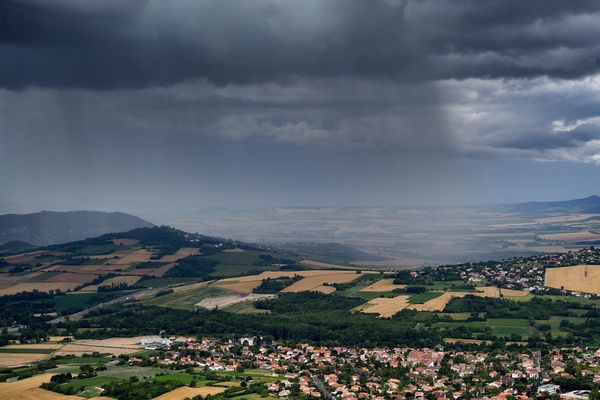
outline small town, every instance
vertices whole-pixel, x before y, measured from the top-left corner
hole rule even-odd
[[[306,344],[288,345],[268,342],[259,337],[239,338],[235,340],[220,341],[182,337],[174,340],[156,338],[156,343],[147,343],[153,351],[162,346],[159,355],[129,357],[126,362],[130,365],[143,364],[154,364],[173,369],[200,368],[206,372],[226,372],[261,371],[271,377],[264,385],[271,396],[283,398],[321,398],[351,400],[366,399],[432,399],[439,400],[476,399],[489,400],[547,398],[558,398],[570,400],[597,400],[600,383],[600,349],[578,348],[554,349],[546,353],[538,351],[532,352],[525,348],[514,351],[503,350],[490,353],[474,351],[449,350],[442,348],[385,348],[331,347]]]
[[[476,284],[483,282],[488,282],[503,288],[523,290],[538,294],[552,293],[565,294],[588,298],[598,297],[598,295],[572,290],[557,290],[544,285],[545,270],[548,268],[581,265],[600,265],[600,248],[590,247],[564,253],[535,255],[536,256],[511,258],[500,261],[495,261],[459,264],[455,265],[439,266],[435,268],[435,274],[442,275],[451,275],[455,274],[462,280]],[[431,269],[420,269],[413,272],[415,277],[424,276],[431,272]]]

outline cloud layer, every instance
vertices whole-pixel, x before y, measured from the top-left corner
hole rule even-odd
[[[598,72],[600,67],[600,26],[597,22],[600,5],[597,1],[521,0],[472,0],[449,2],[426,0],[327,0],[284,1],[258,0],[164,1],[160,0],[84,1],[7,0],[0,3],[0,86],[12,89],[34,86],[102,89],[133,88],[172,84],[192,79],[205,79],[218,85],[266,82],[293,77],[317,78],[340,77],[391,79],[406,82],[475,78],[510,78],[543,76],[577,78]]]

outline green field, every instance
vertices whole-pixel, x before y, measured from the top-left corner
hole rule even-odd
[[[253,302],[242,302],[240,303],[234,304],[223,309],[225,311],[234,313],[249,314],[264,313],[268,313],[268,310],[264,310],[258,309],[254,306]]]
[[[126,246],[117,246],[113,244],[106,244],[102,245],[96,245],[86,246],[78,250],[77,253],[81,255],[103,255],[110,254],[118,250],[123,250],[129,248]]]
[[[10,349],[0,347],[0,353],[7,354],[50,354],[54,352],[56,350],[50,349],[39,349],[17,348],[8,348]]]
[[[433,299],[437,298],[443,294],[442,292],[426,292],[422,293],[413,295],[409,298],[409,302],[413,304],[421,304]]]
[[[212,297],[226,295],[231,293],[230,291],[213,286],[208,286],[188,291],[176,293],[172,293],[144,301],[143,304],[190,310],[194,310],[197,303],[207,298]]]

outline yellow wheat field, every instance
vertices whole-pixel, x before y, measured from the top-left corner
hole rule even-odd
[[[306,271],[265,271],[259,274],[234,278],[230,278],[222,279],[214,283],[219,287],[241,293],[251,293],[253,289],[259,286],[263,280],[268,278],[273,279],[285,277],[301,276],[305,278],[317,278],[308,284],[310,288],[302,290],[312,290],[320,286],[324,283],[348,282],[356,278],[360,276],[354,272],[349,272],[346,270],[308,270]],[[295,287],[293,290],[284,289],[284,291],[299,291]],[[304,279],[293,284],[293,286],[304,281]],[[353,275],[351,280],[344,276]],[[307,285],[306,281],[303,286]]]
[[[47,292],[53,290],[60,290],[64,292],[71,290],[80,285],[79,283],[73,282],[38,282],[34,283],[22,283],[0,289],[0,296],[9,295],[18,293],[23,292],[30,292],[36,290],[42,292]]]
[[[306,277],[283,289],[282,292],[290,292],[290,293],[306,291],[311,291],[322,286],[325,284],[344,283],[349,282],[357,278],[362,275],[354,272],[348,272],[348,273],[324,275]]]
[[[545,286],[555,288],[594,294],[600,294],[600,265],[577,265],[577,266],[554,268],[549,268],[545,270]]]
[[[213,395],[221,393],[225,391],[224,387],[207,386],[203,387],[189,387],[185,386],[176,389],[172,391],[155,398],[157,400],[182,400],[188,398],[192,398],[195,396],[200,396],[204,397],[208,395]]]
[[[401,289],[406,287],[406,285],[400,284],[393,284],[394,279],[382,279],[360,290],[363,292],[385,292],[392,291],[396,289]]]
[[[314,291],[326,294],[330,294],[336,291],[336,288],[333,286],[329,286],[321,285],[311,290]]]
[[[0,353],[0,367],[13,367],[29,365],[46,357],[48,354],[11,353]]]
[[[529,292],[521,290],[518,290],[501,288],[500,290],[503,297],[508,297],[506,298],[514,297],[516,298],[521,297],[525,297],[529,295]]]
[[[408,307],[409,305],[409,295],[400,295],[392,298],[376,298],[369,301],[360,308],[360,311],[366,313],[372,313],[377,314],[381,317],[391,317],[400,311]]]

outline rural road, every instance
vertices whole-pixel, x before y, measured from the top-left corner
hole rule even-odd
[[[68,316],[62,316],[49,321],[49,323],[54,324],[65,322],[67,318],[72,321],[76,321],[79,320],[87,314],[92,311],[106,307],[112,305],[129,301],[135,301],[147,296],[152,297],[161,290],[165,290],[164,286],[163,288],[155,288],[142,290],[137,292],[133,293],[105,302],[96,305],[89,308],[76,313],[72,314]]]

